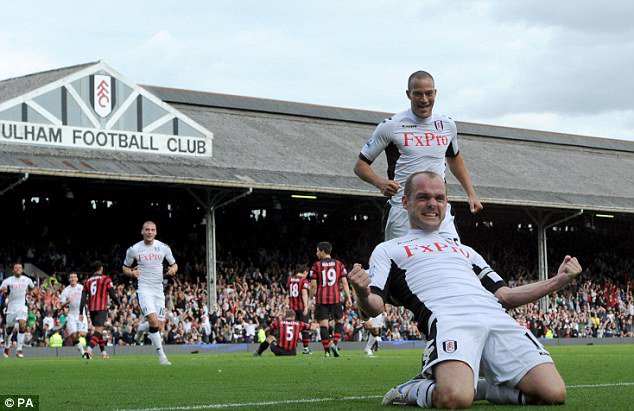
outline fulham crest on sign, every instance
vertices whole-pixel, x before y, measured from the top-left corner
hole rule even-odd
[[[113,84],[112,76],[102,75],[92,75],[92,83],[93,83],[91,96],[93,109],[100,117],[104,118],[108,116],[112,111],[114,105]]]

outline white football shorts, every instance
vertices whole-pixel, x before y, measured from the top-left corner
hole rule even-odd
[[[138,292],[138,301],[143,314],[146,318],[150,314],[156,314],[159,321],[163,322],[165,318],[165,297],[163,293]]]
[[[19,308],[17,310],[9,311],[6,314],[6,325],[10,327],[16,324],[20,320],[26,320],[28,316],[28,309],[26,306]]]
[[[480,372],[492,384],[506,384],[514,388],[531,369],[540,364],[553,362],[548,352],[536,338],[526,329],[520,326],[504,312],[497,315],[443,316],[431,320],[429,338],[423,358],[423,372],[432,376],[432,367],[442,361],[453,360],[462,361],[473,369],[475,389]]]
[[[66,323],[66,328],[69,334],[73,334],[79,332],[87,332],[88,328],[87,316],[83,316],[83,321],[79,321],[79,317],[74,317],[76,316],[68,315]]]
[[[381,328],[385,326],[385,316],[382,314],[378,315],[380,316],[373,317],[367,321],[371,322],[370,323],[372,328]]]

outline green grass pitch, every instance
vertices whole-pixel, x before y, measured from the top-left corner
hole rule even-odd
[[[418,372],[421,352],[417,350],[380,350],[375,358],[367,358],[363,352],[342,350],[342,357],[325,359],[318,353],[293,357],[274,357],[269,351],[257,359],[249,353],[205,355],[201,354],[171,355],[172,367],[160,366],[155,356],[118,356],[106,360],[96,357],[89,361],[77,357],[6,359],[0,360],[0,395],[39,395],[41,410],[89,410],[98,409],[155,410],[252,409],[357,410],[380,409],[381,396],[393,386],[405,381]],[[568,387],[567,405],[553,409],[619,410],[634,409],[634,345],[548,347]],[[501,410],[518,408],[478,402],[473,407]]]

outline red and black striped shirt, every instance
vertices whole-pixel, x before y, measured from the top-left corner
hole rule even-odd
[[[339,287],[340,279],[347,276],[347,271],[343,263],[338,260],[331,258],[324,258],[314,263],[310,271],[309,276],[311,280],[316,280],[317,284],[317,294],[316,303],[321,304],[334,304],[340,302],[340,294]]]
[[[276,320],[269,326],[270,330],[279,330],[278,346],[282,349],[292,351],[296,349],[302,331],[310,331],[310,325],[301,321],[293,320]]]
[[[85,281],[84,290],[86,290],[88,310],[91,311],[108,310],[109,306],[108,294],[110,289],[114,289],[114,287],[111,279],[104,275],[96,275]]]
[[[289,308],[298,311],[303,311],[305,307],[304,306],[304,302],[302,298],[302,290],[305,289],[309,292],[310,288],[308,281],[304,278],[299,276],[289,276],[287,283],[287,290],[289,297]]]

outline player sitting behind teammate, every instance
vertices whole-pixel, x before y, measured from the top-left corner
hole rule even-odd
[[[261,343],[256,352],[254,352],[254,356],[260,356],[270,346],[271,351],[277,356],[295,356],[297,344],[302,331],[309,331],[317,328],[317,323],[309,324],[302,321],[295,320],[296,315],[295,311],[291,309],[287,309],[285,313],[285,319],[281,320],[277,319],[264,331],[267,336],[265,341]],[[275,330],[279,330],[279,336],[280,340],[278,343],[276,338],[271,332]]]
[[[429,172],[413,173],[406,181],[402,206],[408,211],[411,228],[408,235],[379,244],[372,253],[369,274],[357,263],[348,276],[358,298],[358,305],[365,314],[378,315],[386,302],[407,307],[413,314],[427,340],[422,373],[413,379],[390,390],[384,397],[383,405],[416,405],[426,408],[466,408],[472,405],[475,388],[479,397],[495,403],[522,404],[558,404],[566,402],[566,387],[547,351],[531,333],[517,323],[505,310],[534,301],[567,285],[582,272],[576,258],[566,256],[554,278],[513,288],[507,287],[501,277],[491,269],[483,258],[472,248],[444,238],[438,230],[446,211],[447,199],[445,183],[439,175]],[[482,385],[477,379],[481,369],[486,379]]]

